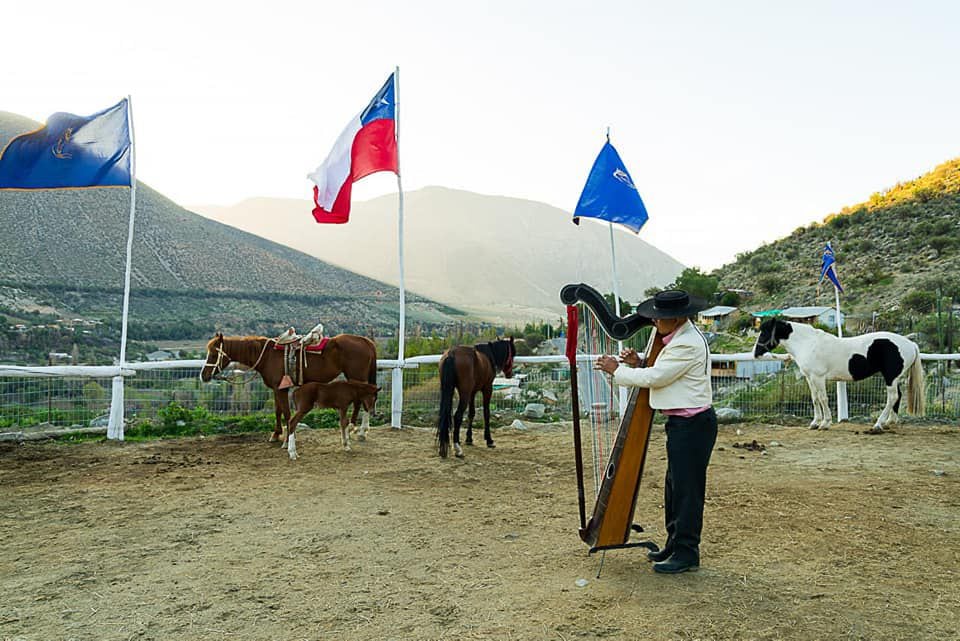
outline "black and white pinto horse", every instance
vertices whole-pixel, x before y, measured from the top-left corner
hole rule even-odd
[[[813,400],[814,416],[809,428],[827,430],[832,421],[825,384],[827,380],[858,381],[877,373],[883,375],[887,393],[886,404],[876,421],[872,431],[882,431],[884,427],[897,422],[901,397],[900,382],[905,379],[907,390],[907,411],[916,416],[923,416],[925,403],[924,376],[917,344],[897,334],[886,332],[875,332],[857,336],[840,338],[808,325],[776,319],[769,319],[760,324],[760,332],[754,348],[754,357],[758,357],[782,345],[791,356],[808,383]]]

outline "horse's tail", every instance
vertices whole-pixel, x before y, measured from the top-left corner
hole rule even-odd
[[[373,347],[372,357],[368,372],[367,382],[375,386],[378,384],[378,373],[377,362],[376,347],[374,343]]]
[[[449,352],[444,359],[440,371],[440,405],[437,431],[436,435],[440,456],[446,458],[448,453],[450,437],[451,416],[453,405],[453,395],[456,384],[456,371],[453,352]]]
[[[910,413],[915,416],[924,416],[925,412],[925,377],[919,350],[917,346],[917,352],[908,376],[907,403],[907,408]]]

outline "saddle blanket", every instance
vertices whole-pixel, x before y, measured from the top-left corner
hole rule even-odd
[[[306,352],[322,352],[326,345],[330,340],[328,337],[324,337],[319,343],[311,345],[306,346]],[[274,343],[273,348],[279,350],[283,350],[286,345]]]

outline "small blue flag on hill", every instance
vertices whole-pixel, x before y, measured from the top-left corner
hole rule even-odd
[[[623,225],[637,234],[648,219],[648,215],[639,193],[629,173],[614,147],[608,140],[603,147],[594,163],[574,213],[573,222],[578,225],[580,217],[596,218]]]
[[[836,272],[834,252],[830,243],[827,241],[823,255],[819,281],[818,286],[826,276],[840,292],[844,291],[840,283]]]
[[[49,117],[45,126],[37,130],[13,138],[0,153],[0,189],[46,189],[92,187],[131,186],[131,140],[128,122],[128,100],[124,99],[112,107],[87,117],[64,113],[55,113]]]

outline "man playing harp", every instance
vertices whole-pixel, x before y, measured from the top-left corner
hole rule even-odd
[[[662,550],[648,553],[648,558],[655,562],[653,568],[658,573],[679,573],[699,569],[699,550],[704,506],[707,468],[717,436],[717,418],[711,405],[710,354],[706,338],[688,318],[708,306],[704,301],[679,290],[667,290],[639,304],[636,313],[653,319],[657,332],[663,337],[664,349],[651,367],[642,367],[641,358],[634,349],[624,350],[620,356],[621,364],[614,356],[601,356],[596,363],[598,368],[613,376],[614,382],[620,385],[650,388],[649,406],[667,416],[666,427],[667,466],[664,484],[664,503],[667,540]]]

